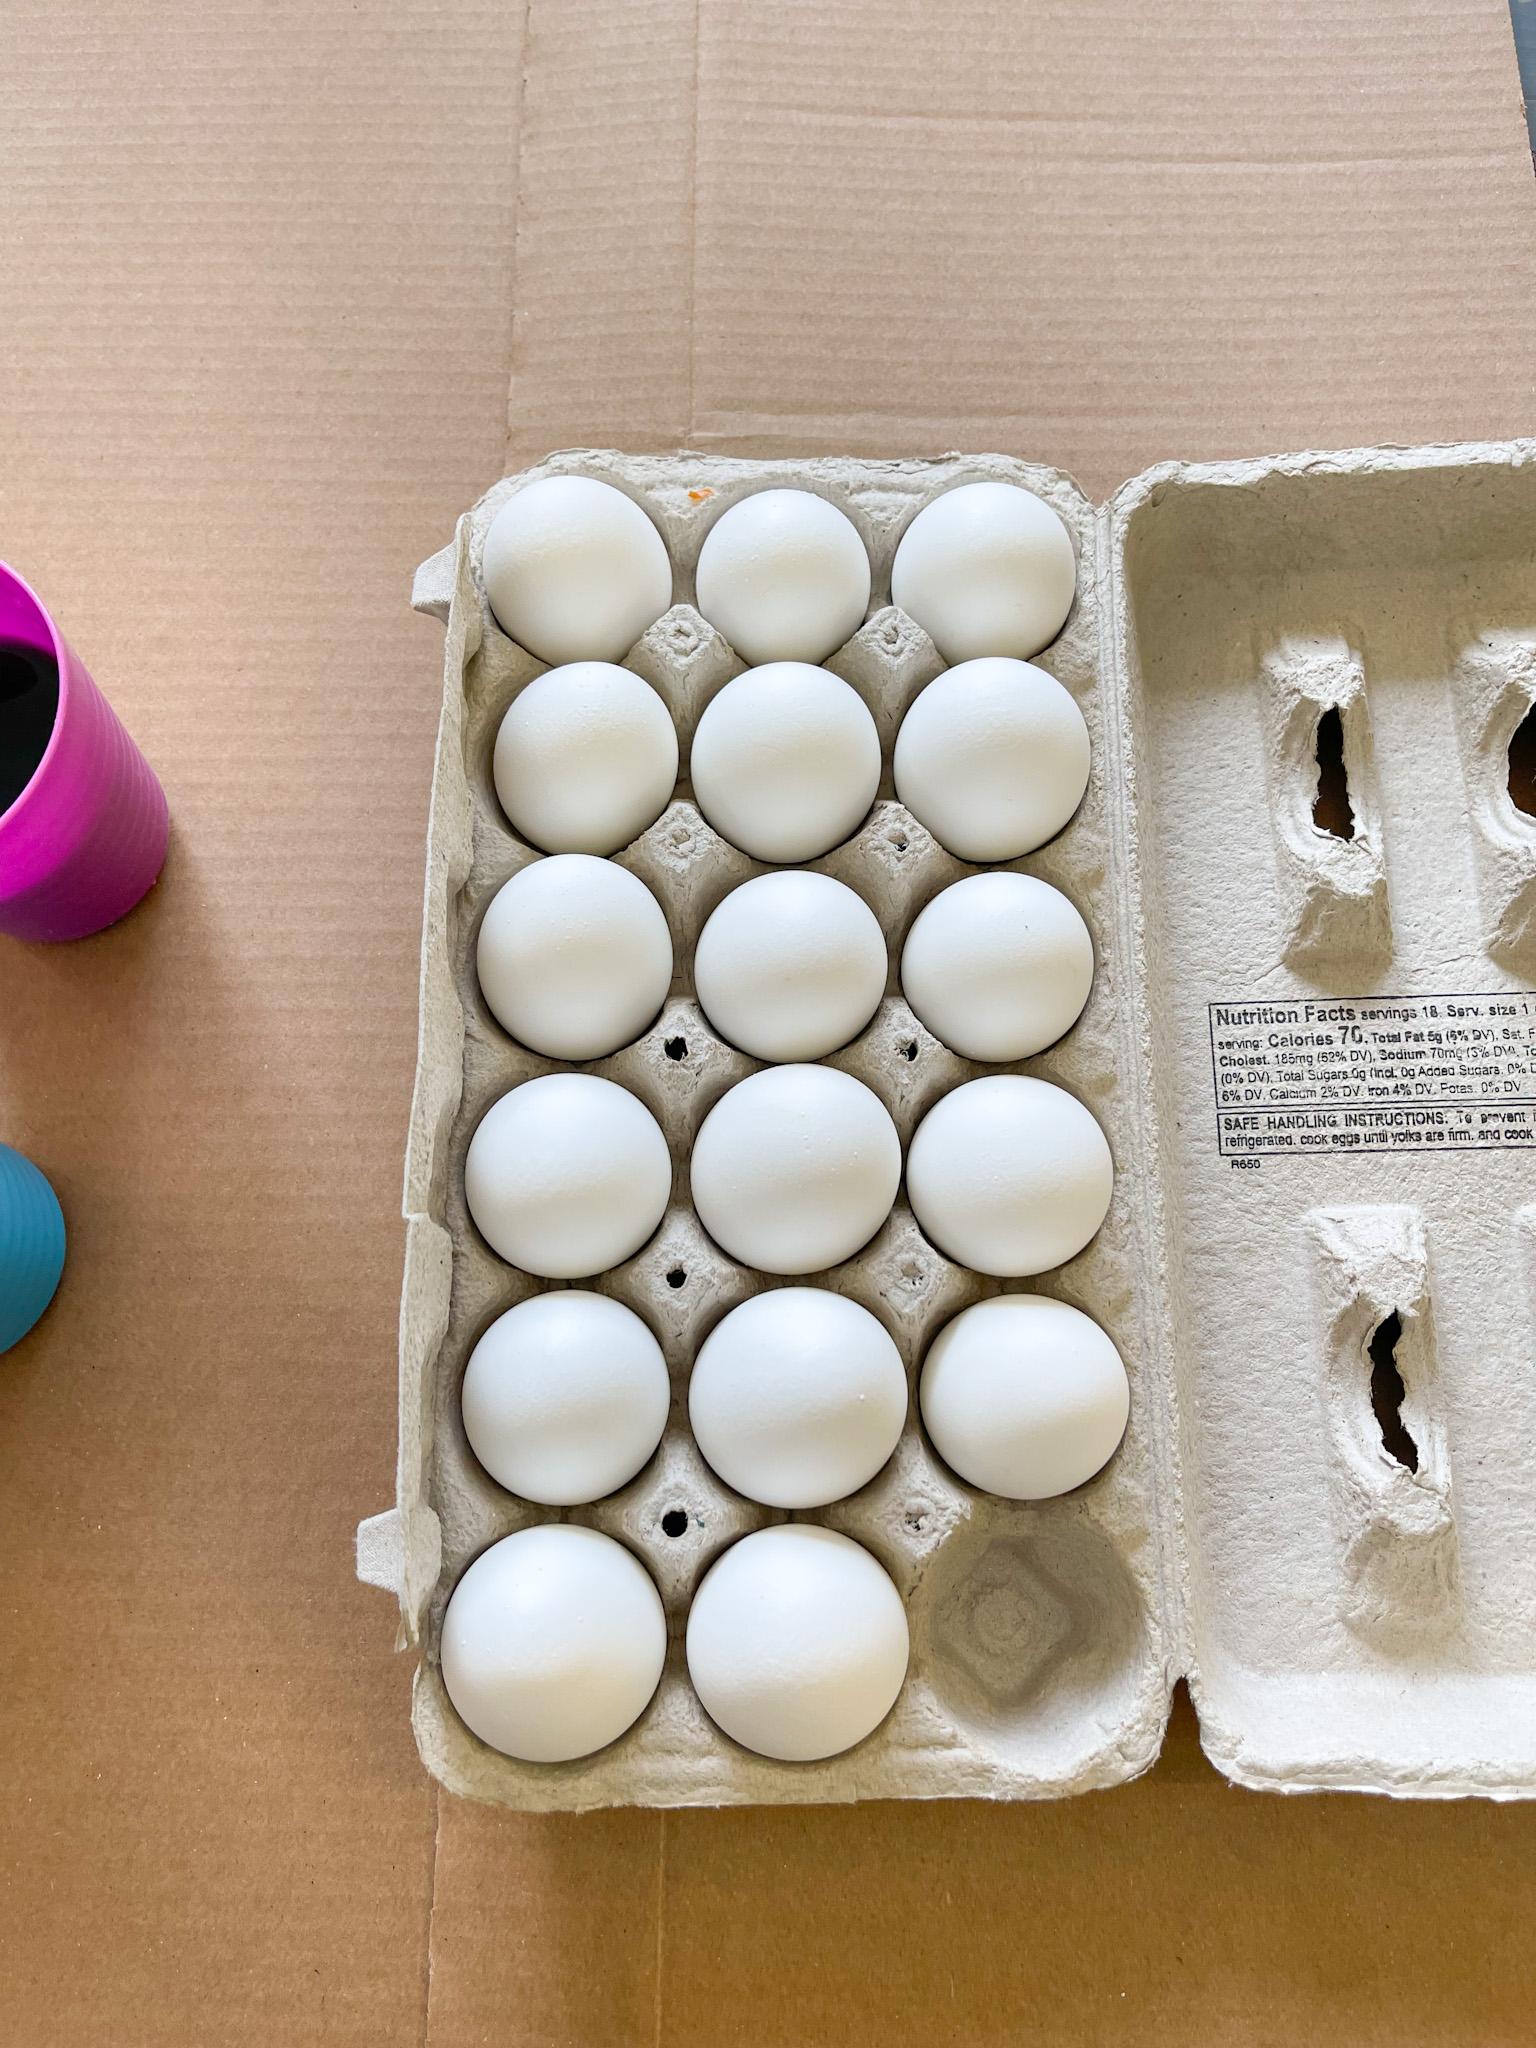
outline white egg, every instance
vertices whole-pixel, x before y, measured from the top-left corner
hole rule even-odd
[[[1109,1144],[1093,1114],[1063,1089],[1035,1078],[1001,1075],[972,1080],[940,1099],[917,1128],[907,1154],[907,1194],[919,1225],[940,1250],[958,1263],[997,1277],[1016,1277],[1040,1273],[1075,1256],[1094,1236],[1107,1214],[1114,1182]]]
[[[696,581],[698,609],[745,661],[754,664],[791,660],[815,663],[844,644],[862,624],[870,595],[870,568],[863,542],[850,520],[827,500],[797,489],[772,489],[753,494],[726,510],[709,530],[700,553]]]
[[[1029,657],[1055,639],[1070,612],[1077,581],[1072,539],[1060,517],[1034,493],[1002,481],[982,481],[948,491],[920,511],[902,536],[892,567],[892,602],[925,629],[947,661],[957,663],[988,655]]]
[[[472,1220],[495,1252],[520,1269],[545,1278],[584,1278],[623,1263],[652,1235],[664,1212],[671,1189],[671,1161],[665,1137],[649,1110],[623,1087],[593,1075],[564,1073],[540,1077],[513,1088],[484,1114],[469,1145],[465,1166],[465,1196]]]
[[[674,958],[666,917],[648,888],[633,875],[609,861],[583,854],[559,854],[531,863],[504,884],[485,911],[476,948],[480,986],[493,1013],[516,1040],[549,1057],[581,1062],[604,1056],[635,1040],[658,1013],[670,986]]]
[[[1082,1485],[1109,1461],[1122,1439],[1129,1414],[1129,1383],[1118,1350],[1098,1324],[1072,1306],[1042,1296],[1007,1293],[968,1308],[945,1327],[928,1352],[920,1385],[924,1423],[940,1455],[967,1483],[1005,1498],[1027,1500],[1050,1499]]]
[[[1093,943],[1080,913],[1061,892],[1036,878],[1007,871],[971,876],[943,890],[922,911],[910,931],[902,954],[901,981],[907,1002],[928,1031],[965,1058],[989,1063],[1026,1059],[1050,1045],[1072,1027],[1088,999],[1094,971]]]
[[[570,1524],[545,1524],[510,1535],[481,1553],[460,1579],[447,1605],[441,1633],[441,1670],[450,1701],[472,1732],[496,1750],[522,1760],[549,1764],[586,1756],[619,1738],[642,1713],[657,1689],[666,1656],[667,1626],[661,1599],[647,1571],[626,1548],[603,1534]]]
[[[1044,671],[1022,661],[997,658],[966,662],[941,674],[915,699],[898,732],[892,767],[898,798],[950,853],[977,864],[1009,860],[1034,850],[1058,833],[1078,809],[1088,782],[1091,744],[1081,711],[1062,685]]]
[[[727,684],[711,701],[700,720],[691,749],[690,770],[694,794],[702,813],[719,835],[760,861],[793,864],[821,855],[851,836],[873,803],[880,777],[880,746],[874,720],[859,694],[830,672],[798,662],[781,662],[747,671]]]
[[[550,853],[610,854],[634,841],[664,810],[677,780],[679,750],[673,722],[659,694],[638,675],[608,663],[591,660],[551,670],[529,682],[504,714],[495,742],[493,772],[498,798],[514,829],[534,845]]]
[[[858,1303],[817,1288],[790,1287],[768,1291],[736,1307],[717,1325],[699,1352],[689,1385],[689,1415],[694,1437],[706,1461],[736,1492],[771,1506],[795,1510],[819,1506],[852,1494],[874,1477],[895,1450],[907,1413],[907,1381],[898,1350],[882,1324]]]
[[[515,641],[547,664],[618,660],[671,605],[672,575],[665,542],[645,512],[621,491],[597,479],[558,475],[534,481],[508,499],[491,521],[482,552],[482,575],[487,597],[500,626]]]
[[[472,1352],[462,1386],[462,1414],[470,1446],[491,1477],[524,1499],[552,1506],[578,1505],[600,1499],[629,1482],[651,1457],[665,1428],[670,1406],[670,1380],[659,1344],[644,1322],[623,1304],[584,1290],[564,1289],[534,1296],[492,1322]]]
[[[731,892],[713,912],[698,939],[694,967],[695,993],[708,1020],[725,1039],[757,1058],[774,1061],[812,1061],[847,1043],[869,1023],[885,990],[889,960],[880,923],[863,899],[839,881],[813,872],[787,871],[757,877]]]
[[[737,1542],[715,1562],[694,1597],[687,1624],[686,1648],[690,1678],[706,1711],[726,1734],[750,1750],[780,1761],[810,1761],[842,1753],[874,1731],[893,1706],[905,1679],[910,1642],[903,1604],[890,1578],[868,1552],[845,1536],[814,1525],[790,1524],[761,1530]]]
[[[694,1143],[690,1172],[694,1206],[705,1229],[726,1252],[744,1264],[770,1273],[797,1275],[829,1268],[852,1256],[875,1234],[890,1212],[900,1180],[901,1150],[896,1128],[884,1106],[866,1085],[833,1068],[796,1064],[767,1069],[735,1085],[709,1112]]]

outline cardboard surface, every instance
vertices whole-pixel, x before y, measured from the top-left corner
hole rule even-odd
[[[497,470],[566,442],[891,454],[998,446],[1070,469],[1094,496],[1156,457],[1529,432],[1536,210],[1505,0],[1234,10],[1196,0],[938,7],[533,4],[533,18],[488,0],[49,7],[18,0],[2,100],[0,550],[33,580],[165,779],[176,829],[157,896],[120,931],[60,953],[0,947],[0,1130],[55,1178],[73,1235],[63,1290],[42,1326],[0,1364],[0,2036],[32,2044],[567,2043],[1514,2043],[1530,2036],[1536,1813],[1233,1793],[1200,1762],[1187,1713],[1142,1784],[1054,1808],[955,1806],[534,1819],[437,1802],[413,1754],[388,1601],[352,1580],[351,1527],[391,1490],[399,1171],[412,1068],[420,871],[441,634],[405,609],[410,571]]]
[[[1154,460],[1509,435],[1529,418],[1530,171],[1506,0],[1420,0],[1234,9],[1217,0],[951,0],[883,9],[854,0],[792,0],[768,10],[742,0],[534,6],[528,38],[509,468],[563,446],[692,447],[749,454],[1011,452],[1069,470],[1095,501]]]

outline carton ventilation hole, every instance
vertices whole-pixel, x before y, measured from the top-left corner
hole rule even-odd
[[[664,1042],[664,1052],[667,1058],[673,1061],[681,1061],[686,1058],[688,1049],[686,1041],[682,1036],[674,1036]]]
[[[1400,1465],[1411,1472],[1417,1472],[1419,1463],[1417,1447],[1401,1418],[1401,1405],[1405,1397],[1405,1387],[1396,1363],[1395,1352],[1401,1333],[1401,1319],[1395,1311],[1373,1333],[1368,1349],[1371,1366],[1371,1394],[1372,1406],[1385,1450]]]
[[[913,1063],[917,1058],[919,1049],[916,1040],[905,1042],[900,1049],[901,1056],[908,1061]]]
[[[1319,718],[1316,737],[1316,751],[1318,766],[1318,789],[1313,808],[1313,823],[1317,829],[1345,841],[1353,840],[1356,831],[1345,766],[1342,720],[1338,707],[1329,707]]]
[[[661,1519],[661,1528],[667,1537],[675,1539],[684,1535],[688,1525],[687,1512],[679,1508],[673,1508],[664,1513]]]
[[[686,1271],[680,1266],[669,1271],[666,1276],[667,1285],[673,1289],[679,1289],[685,1284],[687,1276]]]
[[[1508,754],[1508,787],[1510,796],[1517,809],[1536,818],[1536,704],[1533,704],[1511,738]]]

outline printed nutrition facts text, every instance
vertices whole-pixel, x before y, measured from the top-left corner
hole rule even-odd
[[[1506,1149],[1536,1145],[1536,994],[1516,993],[1216,1003],[1208,1006],[1212,1067],[1220,1153],[1236,1161],[1341,1151],[1406,1152]]]

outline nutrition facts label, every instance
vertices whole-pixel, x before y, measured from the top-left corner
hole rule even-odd
[[[1235,1164],[1257,1165],[1265,1158],[1345,1151],[1372,1152],[1484,1151],[1536,1146],[1536,994],[1512,993],[1210,1004],[1208,1010],[1219,1151]]]

